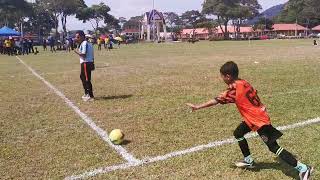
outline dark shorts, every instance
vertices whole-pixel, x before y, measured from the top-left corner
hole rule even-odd
[[[278,130],[271,125],[266,125],[262,127],[257,131],[262,140],[266,143],[270,143],[274,142],[278,139],[284,134]]]
[[[284,134],[278,130],[271,125],[266,125],[264,126],[263,126],[257,131],[262,140],[266,143],[272,143],[276,141],[278,139]],[[244,122],[242,122],[237,128],[234,133],[234,134],[236,138],[240,138],[244,137],[244,135],[252,131],[248,125]]]

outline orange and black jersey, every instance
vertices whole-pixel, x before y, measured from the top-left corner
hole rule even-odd
[[[266,108],[261,102],[257,94],[257,90],[252,87],[247,81],[243,80],[236,80],[235,82],[229,85],[228,84],[228,89],[222,93],[217,97],[215,99],[218,103],[223,104],[235,103],[246,124],[254,131],[256,131],[265,125],[269,125],[271,124],[269,116],[267,112],[266,113]]]

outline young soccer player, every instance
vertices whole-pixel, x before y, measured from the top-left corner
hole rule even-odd
[[[235,103],[239,111],[243,118],[243,122],[238,126],[234,132],[234,135],[237,140],[244,157],[244,161],[237,162],[234,164],[238,167],[247,168],[254,168],[254,160],[250,153],[249,147],[244,135],[252,131],[257,131],[259,135],[268,147],[270,151],[274,153],[287,163],[299,171],[300,180],[309,180],[312,172],[313,172],[313,168],[296,160],[296,158],[288,151],[278,145],[277,139],[281,137],[282,133],[272,126],[266,108],[261,102],[257,94],[257,90],[252,87],[248,82],[238,77],[239,72],[237,64],[233,62],[227,62],[220,68],[221,77],[228,86],[227,90],[212,100],[211,100],[204,104],[196,105],[188,103],[187,105],[191,107],[193,111],[221,104]]]

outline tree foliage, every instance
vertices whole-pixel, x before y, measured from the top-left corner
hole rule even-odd
[[[6,25],[13,28],[13,27],[18,26],[22,22],[23,18],[29,15],[31,11],[32,8],[30,4],[24,0],[0,0],[0,25]]]
[[[143,19],[143,16],[133,16],[135,17],[131,17],[128,21],[124,23],[123,28],[124,29],[140,29],[141,23]]]
[[[174,12],[164,12],[165,13],[163,13],[167,26],[168,24],[171,29],[175,26],[178,26],[182,24],[182,22],[178,14]]]
[[[30,32],[38,32],[41,36],[44,35],[48,35],[51,31],[51,29],[55,28],[53,19],[51,18],[51,14],[40,6],[40,4],[35,3],[33,4],[32,5],[32,11],[30,15],[29,14],[28,19],[25,23],[24,21],[24,30]]]
[[[288,0],[290,1],[286,4],[285,8],[279,16],[274,19],[278,22],[294,23],[297,22],[297,23],[302,24],[306,26],[311,27],[318,25],[320,22],[320,4],[318,0]]]
[[[217,16],[217,23],[219,24],[220,28],[224,34],[225,39],[228,39],[229,37],[227,29],[227,26],[230,20],[233,20],[233,24],[235,25],[237,32],[238,30],[239,33],[241,24],[246,20],[254,17],[258,14],[261,7],[257,0],[206,0],[203,4],[203,8],[202,12],[205,14],[209,15],[213,15]],[[223,24],[224,28],[222,26]]]
[[[204,14],[201,13],[197,10],[190,10],[192,11],[187,11],[183,13],[180,17],[181,20],[184,26],[188,28],[196,28],[197,26],[197,24],[207,21],[207,19],[204,15]]]
[[[253,25],[253,29],[256,30],[273,30],[273,28],[274,22],[271,20],[267,18],[261,17],[260,17],[258,21]]]
[[[111,28],[119,28],[119,20],[118,20],[113,16],[109,14],[110,10],[111,10],[110,7],[102,2],[100,4],[96,5],[92,5],[91,7],[87,7],[79,9],[76,15],[76,17],[84,22],[85,22],[89,21],[94,29],[96,34],[98,33],[98,30],[103,23],[107,26]]]
[[[73,15],[81,8],[85,8],[86,6],[84,0],[38,0],[36,4],[40,4],[42,8],[49,12],[52,15],[50,16],[55,25],[56,31],[57,34],[58,32],[59,20],[59,16],[61,21],[63,31],[65,36],[67,32],[66,26],[67,24],[67,17]]]

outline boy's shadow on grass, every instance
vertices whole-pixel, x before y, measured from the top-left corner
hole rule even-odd
[[[123,140],[124,141],[120,144],[123,145],[124,145],[124,146],[129,144],[133,141],[129,140],[125,140],[127,139]]]
[[[251,169],[247,168],[246,170],[253,172],[260,172],[262,170],[281,170],[285,175],[294,179],[300,180],[298,173],[298,171],[294,171],[296,170],[288,165],[284,164],[284,162],[278,162],[268,163],[260,162],[255,164],[255,168]],[[234,166],[233,166],[233,168],[238,168]]]
[[[96,100],[109,100],[124,99],[130,98],[134,95],[121,95],[117,96],[107,96],[97,97]]]

